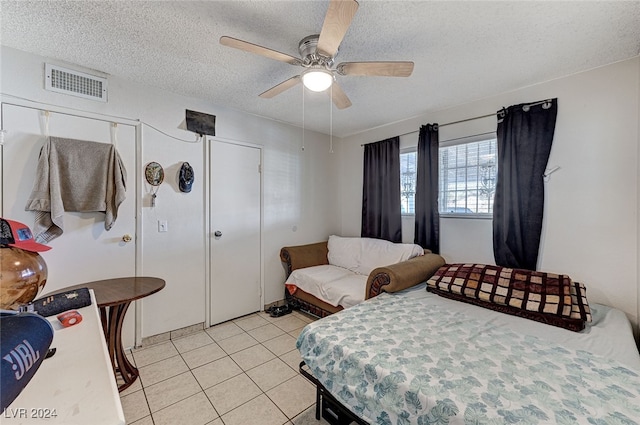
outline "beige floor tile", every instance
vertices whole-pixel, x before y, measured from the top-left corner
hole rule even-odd
[[[249,377],[264,391],[267,391],[272,388],[291,378],[296,375],[296,372],[280,359],[277,358],[254,368],[246,372]]]
[[[134,425],[154,425],[151,415],[147,416],[145,416],[145,417],[139,420],[129,424]]]
[[[250,400],[262,394],[260,388],[245,374],[240,374],[208,389],[204,391],[219,414],[223,415]]]
[[[139,420],[150,414],[149,406],[148,406],[144,391],[141,390],[120,398],[126,422],[129,423]]]
[[[269,322],[270,322],[274,319],[270,316],[270,314],[265,311],[261,311],[257,313],[255,313],[259,316],[263,318]]]
[[[279,358],[296,371],[299,371],[299,365],[302,360],[300,353],[298,350],[293,350],[280,356],[279,357]]]
[[[243,330],[233,322],[227,322],[205,329],[205,332],[211,336],[215,341],[219,341],[243,333]]]
[[[229,356],[245,371],[251,369],[257,366],[275,358],[276,356],[270,351],[262,345],[258,344],[244,350],[235,353]]]
[[[299,328],[307,325],[308,323],[290,313],[289,315],[283,316],[281,320],[274,322],[274,324],[285,332],[289,332]]]
[[[218,360],[211,362],[192,370],[193,374],[202,388],[206,389],[237,375],[243,372],[238,365],[229,357],[225,357]]]
[[[295,329],[292,331],[288,332],[288,334],[295,338],[297,341],[297,339],[304,328],[305,327],[301,327],[297,329]]]
[[[322,418],[318,421],[315,417],[315,405],[306,410],[302,413],[294,418],[292,421],[294,425],[330,425],[326,420]]]
[[[251,424],[270,425],[283,425],[288,421],[286,417],[268,397],[263,394],[222,416],[222,419],[225,425],[247,425]]]
[[[244,331],[240,334],[218,341],[218,345],[228,354],[232,354],[257,344],[259,343]]]
[[[213,343],[212,338],[204,331],[200,331],[183,337],[176,339],[171,340],[179,353],[184,353],[207,345]]]
[[[154,425],[184,425],[188,423],[190,425],[204,425],[219,417],[208,398],[203,392],[199,392],[191,397],[169,406],[152,414]]]
[[[176,339],[204,330],[204,322],[199,323],[171,331],[170,334],[171,340]]]
[[[263,342],[281,335],[285,332],[273,324],[269,323],[269,324],[251,330],[246,332],[259,342]]]
[[[316,388],[307,380],[301,376],[297,376],[277,386],[266,392],[267,395],[288,418],[293,418],[315,404],[316,396]]]
[[[214,341],[211,344],[192,350],[182,354],[184,360],[191,370],[193,369],[226,356],[227,354]]]
[[[318,320],[318,318],[314,316],[304,313],[300,311],[294,311],[293,314],[295,317],[299,318],[307,323],[311,323],[312,322]]]
[[[284,334],[280,336],[269,340],[264,342],[263,345],[272,352],[277,355],[281,355],[296,349],[296,339],[288,334]]]
[[[190,370],[180,355],[176,355],[167,359],[156,362],[144,367],[139,368],[140,378],[144,387],[148,387],[159,382]]]
[[[148,365],[174,356],[179,354],[172,343],[169,341],[154,345],[134,350],[133,354],[137,367],[140,368]]]
[[[275,317],[268,317],[267,319],[269,322],[274,324],[284,320],[292,316],[292,314],[286,314],[288,315],[284,315]]]
[[[296,311],[287,315],[272,319],[266,312],[256,313],[169,341],[164,341],[128,351],[129,360],[137,363],[142,377],[120,395],[127,422],[137,425],[195,424],[200,425],[272,425],[327,425],[326,420],[315,421],[315,388],[298,373],[301,357],[295,346],[297,337],[304,327],[315,319]]]
[[[158,334],[147,337],[144,337],[142,340],[143,347],[147,347],[148,346],[157,344],[171,340],[170,336],[170,332],[166,332],[164,333]]]
[[[148,387],[144,390],[146,394],[148,403],[151,411],[153,413],[189,397],[201,391],[201,388],[191,372],[186,372],[182,374],[168,379]]]
[[[132,365],[136,366],[135,360],[133,356],[133,352],[131,350],[127,350],[125,354],[127,359]]]
[[[247,331],[254,329],[261,326],[267,325],[269,322],[257,314],[253,314],[248,316],[237,319],[233,321],[234,323],[244,330]]]

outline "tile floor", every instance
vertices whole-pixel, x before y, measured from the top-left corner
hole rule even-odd
[[[300,354],[295,347],[296,339],[305,325],[314,319],[297,311],[274,319],[264,312],[256,313],[178,338],[135,349],[129,353],[130,359],[139,368],[140,378],[120,395],[127,425],[133,425],[292,425],[326,425],[327,421],[315,419],[315,387],[299,373]]]

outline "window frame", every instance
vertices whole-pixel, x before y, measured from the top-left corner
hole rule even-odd
[[[497,139],[497,135],[496,132],[488,132],[479,134],[441,141],[438,145],[438,161],[440,161],[440,148],[444,148],[459,145],[471,143],[488,140]],[[455,213],[439,212],[439,216],[443,218],[482,219],[493,219],[493,213]],[[417,146],[411,146],[400,149],[400,159],[402,163],[402,155],[406,154],[415,153],[417,156]],[[415,204],[414,207],[414,212],[401,212],[401,217],[410,217],[415,216]],[[401,187],[401,195],[402,197],[402,164],[401,166],[401,173],[400,177]],[[417,177],[417,157],[416,159],[416,179]],[[496,162],[497,160],[497,145],[496,147]],[[414,189],[414,203],[415,201],[415,187]],[[439,193],[439,204],[441,200]],[[496,178],[497,176],[497,169],[496,171]],[[439,172],[439,179],[440,177],[440,170]]]
[[[440,140],[438,147],[438,160],[440,164],[440,149],[455,146],[496,139],[497,142],[497,133],[495,131],[441,141]],[[441,218],[484,219],[493,219],[493,213],[454,213],[442,212],[438,211]],[[439,181],[439,194],[438,198],[439,206],[440,211],[441,193],[440,186],[441,182]],[[496,168],[497,166],[497,144],[496,146]],[[439,180],[441,175],[441,170],[439,170]],[[497,168],[496,170],[496,179],[497,177]]]
[[[417,146],[411,146],[413,147],[408,147],[400,149],[400,161],[401,167],[400,167],[401,201],[401,207],[402,205],[402,155],[406,154],[415,153],[416,155],[416,170],[414,174],[415,178],[414,180],[417,180]],[[401,217],[408,217],[415,216],[415,181],[414,182],[414,212],[401,212]]]

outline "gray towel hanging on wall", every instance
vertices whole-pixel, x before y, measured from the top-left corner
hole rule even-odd
[[[37,212],[34,228],[36,240],[45,243],[63,234],[63,212],[105,212],[105,229],[110,231],[116,220],[119,206],[125,200],[126,182],[126,170],[114,145],[110,144],[63,138],[49,137],[41,149],[36,171],[36,178],[32,192],[24,210]]]

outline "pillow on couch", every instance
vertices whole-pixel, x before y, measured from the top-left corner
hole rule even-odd
[[[424,250],[421,246],[414,244],[394,243],[384,240],[368,238],[361,238],[362,242],[362,254],[360,264],[355,272],[368,276],[374,269],[394,264],[405,261],[420,255],[424,255]]]
[[[328,258],[329,264],[341,267],[346,268],[356,273],[367,276],[376,268],[398,263],[420,255],[425,254],[423,248],[418,245],[414,244],[393,243],[389,241],[371,238],[351,237],[343,237],[332,235],[328,241]]]
[[[328,252],[327,257],[329,264],[347,269],[356,272],[361,260],[361,253],[362,251],[360,238],[352,237],[343,237],[331,235],[328,240]]]
[[[484,307],[576,331],[582,330],[586,322],[592,321],[584,285],[578,282],[573,282],[568,276],[521,269],[515,269],[479,264],[447,264],[439,269],[427,282],[427,290],[446,297],[478,305]]]

